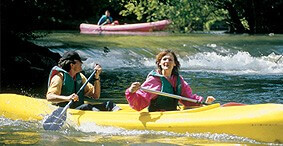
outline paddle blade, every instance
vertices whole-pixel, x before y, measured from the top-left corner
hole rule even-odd
[[[60,107],[52,113],[44,122],[43,124],[43,128],[46,130],[57,130],[61,128],[64,124],[64,123],[66,120],[66,112],[62,113],[62,112],[64,108],[62,107]]]

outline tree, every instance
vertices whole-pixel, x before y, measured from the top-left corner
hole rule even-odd
[[[224,20],[226,16],[227,12],[223,9],[216,9],[210,5],[204,0],[162,0],[152,0],[148,1],[144,0],[130,0],[126,2],[123,0],[121,1],[125,3],[125,9],[119,13],[123,16],[127,16],[131,14],[135,14],[137,16],[137,20],[141,20],[144,19],[149,22],[152,21],[166,19],[170,19],[172,22],[171,29],[175,31],[188,32],[195,30],[209,30],[211,25],[215,22]]]
[[[226,20],[230,27],[230,32],[243,33],[271,33],[269,32],[283,33],[283,19],[282,15],[283,0],[263,0],[259,1],[255,0],[216,0],[208,2],[213,6],[220,9],[224,9],[228,11],[229,16],[227,20]]]
[[[135,14],[138,20],[152,21],[164,19],[170,19],[172,22],[172,29],[176,31],[187,32],[194,30],[210,30],[210,27],[217,22],[222,22],[222,25],[228,24],[229,28],[229,32],[234,33],[268,33],[272,32],[277,33],[283,33],[283,19],[281,10],[283,6],[283,0],[263,0],[259,1],[255,0],[213,0],[209,1],[203,0],[152,0],[148,1],[144,0],[120,0],[124,5],[124,9],[119,13],[124,16],[127,16],[131,14]]]

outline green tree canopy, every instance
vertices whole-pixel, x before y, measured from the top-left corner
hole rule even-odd
[[[283,29],[282,18],[283,20],[281,9],[283,6],[283,0],[263,0],[259,1],[255,0],[213,0],[209,1],[203,0],[152,0],[148,1],[144,0],[121,0],[121,2],[125,3],[124,8],[126,8],[119,13],[125,17],[131,14],[135,14],[138,20],[144,19],[147,21],[151,21],[165,19],[170,19],[172,22],[172,26],[173,30],[181,31],[185,32],[189,32],[193,30],[210,30],[211,26],[215,25],[220,22],[222,26],[229,25],[229,32],[244,33],[268,33],[273,32],[282,33]]]

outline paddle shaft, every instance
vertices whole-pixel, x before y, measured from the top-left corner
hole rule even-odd
[[[78,91],[77,94],[78,95],[83,89],[94,75],[95,75],[96,71],[97,70],[94,70],[87,80],[81,87]],[[73,100],[70,100],[69,102],[64,108],[58,117],[59,120],[64,114],[73,102]],[[56,122],[57,121],[53,122],[56,123]]]
[[[277,63],[278,63],[278,62],[283,56],[282,54],[279,58],[280,59],[276,59],[278,60],[274,62]]]
[[[106,19],[106,21],[99,26],[103,26],[108,23]]]
[[[107,18],[105,22],[104,22],[100,25],[98,26],[103,26],[108,23]]]
[[[203,102],[201,102],[197,100],[191,99],[177,95],[167,93],[159,91],[155,91],[150,89],[146,89],[141,87],[141,89],[147,92],[155,94],[164,96],[173,98],[187,101],[199,104],[210,105],[210,104]]]

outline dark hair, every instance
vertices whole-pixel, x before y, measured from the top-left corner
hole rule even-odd
[[[175,66],[174,67],[172,71],[172,74],[175,75],[179,75],[179,72],[180,64],[175,54],[172,50],[166,50],[161,52],[157,55],[156,56],[156,63],[158,71],[161,72],[162,70],[161,66],[158,64],[160,63],[162,58],[166,55],[170,53],[173,55],[175,64],[177,65]]]
[[[77,63],[73,60],[66,60],[62,58],[61,57],[58,63],[58,66],[65,70],[65,71],[69,72],[71,68],[70,64],[72,63],[73,64]]]
[[[60,59],[58,63],[58,66],[65,70],[65,71],[69,72],[71,68],[70,64],[72,63],[73,64],[77,63],[74,61],[77,60],[81,62],[83,61],[81,60],[86,60],[86,58],[82,57],[80,57],[78,53],[74,51],[68,51],[64,53]]]

